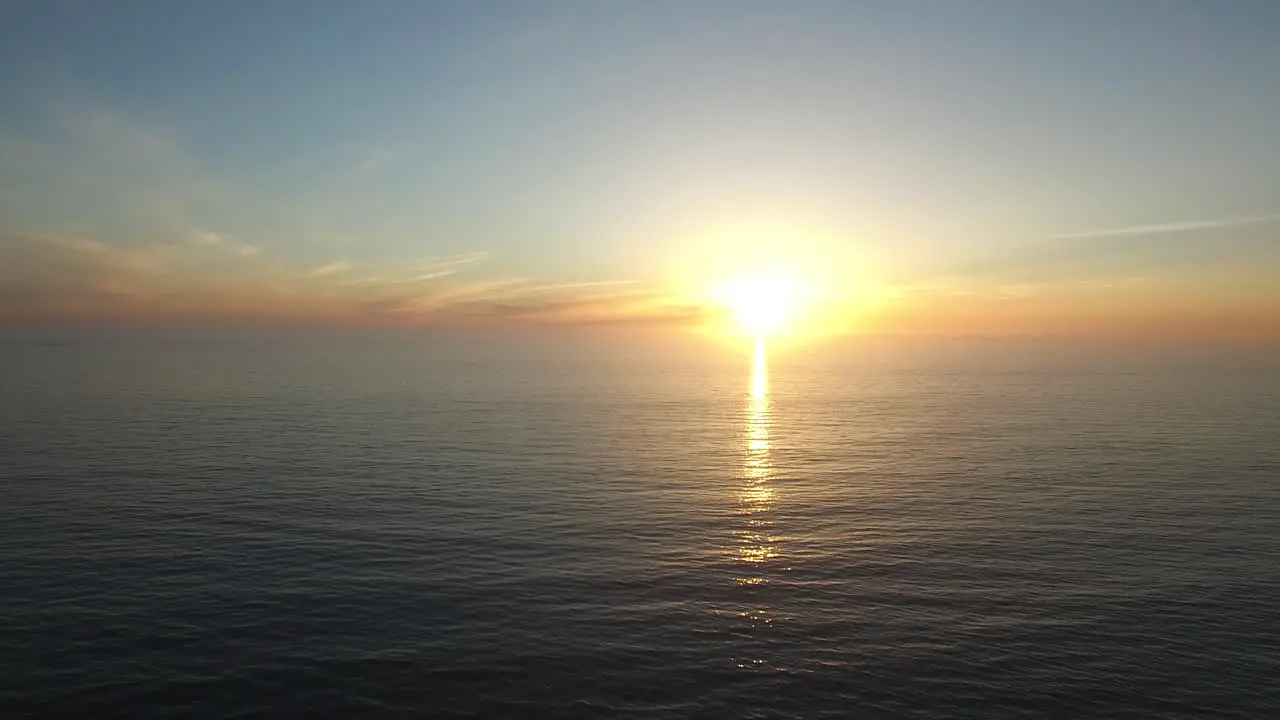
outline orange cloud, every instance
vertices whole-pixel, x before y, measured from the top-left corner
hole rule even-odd
[[[89,238],[54,235],[0,235],[0,255],[7,259],[0,273],[0,318],[11,320],[125,320],[440,324],[587,323],[687,323],[701,315],[698,308],[671,304],[656,290],[631,281],[540,283],[520,279],[460,280],[462,269],[488,256],[478,253],[425,261],[393,274],[365,274],[348,261],[337,261],[318,267],[302,268],[266,261],[240,249],[233,241],[209,233],[207,241],[142,248],[114,248]],[[229,251],[230,265],[217,266],[211,259],[190,255],[208,247]]]
[[[230,250],[221,243],[180,242],[147,247],[112,247],[87,236],[62,234],[28,235],[0,235],[0,321],[125,321],[484,326],[557,325],[696,327],[717,325],[723,310],[692,300],[680,300],[659,286],[633,281],[547,283],[518,278],[474,278],[485,252],[424,261],[394,272],[362,268],[342,259],[319,266],[297,266],[269,257]],[[1280,341],[1280,299],[1265,276],[1246,281],[1236,269],[1213,276],[1164,280],[1136,277],[997,285],[946,283],[905,287],[866,304],[813,309],[812,325],[824,334],[883,333],[955,336],[1098,337],[1133,339]]]

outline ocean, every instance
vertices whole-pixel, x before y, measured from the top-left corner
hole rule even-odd
[[[1194,347],[874,339],[785,348],[659,340],[650,332],[567,331],[496,335],[457,331],[16,329],[0,336],[0,717],[932,718],[1280,718],[1280,351],[1273,347]]]

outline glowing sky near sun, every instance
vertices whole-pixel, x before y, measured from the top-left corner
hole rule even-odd
[[[1280,93],[1279,5],[1181,2],[739,2],[353,3],[325,0],[304,4],[228,1],[214,3],[9,3],[0,22],[0,61],[7,71],[0,99],[0,319],[124,318],[434,323],[649,323],[666,326],[756,325],[771,332],[1071,333],[1279,336],[1276,284],[1280,258]],[[735,291],[766,276],[787,276],[771,293]]]

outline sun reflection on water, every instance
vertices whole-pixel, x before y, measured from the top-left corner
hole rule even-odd
[[[741,562],[758,566],[777,556],[776,538],[772,535],[773,521],[767,517],[774,504],[776,494],[770,483],[772,470],[770,434],[771,417],[768,390],[768,375],[764,339],[759,337],[756,341],[745,417],[744,452],[742,475],[743,483],[738,495],[739,514],[745,517],[744,525],[734,532],[737,540],[736,557]],[[766,583],[765,577],[753,576],[735,578],[739,584],[756,585]]]

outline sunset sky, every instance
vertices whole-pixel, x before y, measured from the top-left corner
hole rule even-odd
[[[638,323],[698,327],[721,315],[714,288],[760,270],[785,275],[803,293],[795,324],[806,332],[1280,338],[1280,3],[1231,1],[883,2],[87,2],[21,0],[0,5],[0,317],[11,321],[122,320],[449,324]]]

